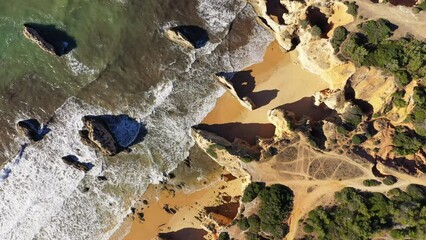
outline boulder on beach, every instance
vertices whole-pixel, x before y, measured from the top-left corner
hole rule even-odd
[[[184,47],[197,49],[202,47],[206,45],[209,40],[208,32],[202,28],[197,26],[194,26],[188,25],[186,26],[178,26],[170,28],[165,32],[165,36],[170,40]]]

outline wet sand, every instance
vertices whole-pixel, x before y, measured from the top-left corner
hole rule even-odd
[[[205,118],[202,123],[207,124],[244,123],[256,123],[269,124],[267,117],[268,110],[285,104],[297,102],[303,98],[312,96],[315,92],[327,88],[328,84],[317,75],[311,73],[303,69],[297,62],[297,57],[296,52],[284,53],[275,40],[267,49],[263,62],[251,66],[243,71],[251,71],[251,75],[254,79],[254,89],[250,96],[258,108],[252,111],[242,107],[236,99],[230,93],[225,93],[222,97],[218,99],[215,107]],[[310,108],[312,106],[299,106],[302,107]]]

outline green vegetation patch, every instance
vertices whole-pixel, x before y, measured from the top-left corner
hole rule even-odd
[[[392,185],[396,183],[397,182],[397,178],[394,176],[388,175],[390,176],[386,176],[383,180],[382,182],[386,185]]]
[[[415,127],[415,130],[417,134],[423,137],[426,137],[426,88],[423,86],[418,86],[414,88],[413,98],[415,105],[412,111],[408,117],[407,119],[408,121],[413,123]]]
[[[229,236],[228,232],[221,232],[219,235],[219,236],[218,240],[230,240],[230,236]]]
[[[357,17],[358,11],[358,5],[354,2],[345,1],[344,3],[347,7],[347,9],[346,13],[347,13],[355,17],[356,15]]]
[[[380,181],[373,179],[367,179],[363,181],[363,185],[368,187],[373,186],[378,186],[382,184]]]
[[[289,216],[293,208],[293,201],[294,195],[291,189],[281,184],[275,184],[266,187],[261,183],[253,182],[245,189],[242,201],[245,202],[249,202],[258,196],[260,201],[258,211],[258,215],[254,214],[246,218],[245,216],[238,221],[238,226],[243,230],[250,230],[245,233],[247,239],[264,239],[266,237],[269,239],[282,239],[288,232],[288,227],[285,223]],[[264,237],[260,238],[260,235]]]
[[[393,143],[395,148],[394,151],[403,156],[413,154],[417,152],[423,145],[425,141],[421,136],[419,136],[413,132],[406,131],[397,129],[393,138]]]
[[[395,107],[402,108],[407,106],[407,103],[403,98],[405,94],[405,92],[404,90],[400,90],[395,92],[392,97],[392,102]]]
[[[382,19],[365,21],[358,25],[359,33],[350,33],[342,44],[341,51],[344,56],[360,66],[372,66],[380,68],[386,72],[392,73],[395,76],[397,83],[403,86],[409,84],[413,78],[421,78],[426,76],[426,45],[424,41],[417,40],[410,36],[396,40],[389,40],[393,33],[393,25],[388,20]]]
[[[247,203],[252,201],[257,197],[261,190],[262,190],[265,188],[265,184],[261,182],[252,182],[245,188],[242,199],[242,202]]]
[[[334,30],[333,36],[330,41],[332,46],[337,54],[337,51],[338,53],[341,45],[344,41],[349,33],[347,29],[341,25]]]
[[[350,187],[343,189],[335,194],[336,205],[326,208],[320,207],[308,213],[308,217],[305,221],[304,232],[310,235],[305,238],[313,237],[316,239],[370,239],[374,236],[385,236],[386,232],[403,239],[426,239],[426,229],[424,226],[426,223],[426,194],[423,186],[411,184],[407,188],[406,192],[399,189],[393,190],[394,194],[389,198],[381,193],[362,192]]]

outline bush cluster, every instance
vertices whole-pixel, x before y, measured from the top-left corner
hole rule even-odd
[[[334,31],[333,36],[330,41],[333,48],[334,48],[335,52],[339,52],[339,50],[341,45],[344,41],[349,33],[345,27],[341,26],[338,26]]]
[[[245,216],[238,221],[238,225],[241,230],[247,230],[246,235],[246,239],[260,239],[260,232],[262,236],[267,237],[270,239],[281,239],[288,233],[288,226],[284,224],[285,220],[288,219],[293,207],[293,199],[294,195],[290,188],[280,184],[274,184],[270,186],[264,187],[264,185],[260,183],[252,183],[245,189],[243,199],[246,198],[243,202],[247,202],[251,201],[258,196],[260,201],[258,215],[254,214],[246,218]]]
[[[243,194],[242,201],[243,202],[245,203],[250,202],[256,198],[260,192],[260,191],[264,189],[265,185],[264,183],[258,182],[252,182],[246,187]]]
[[[413,98],[415,105],[412,111],[408,117],[407,120],[413,123],[415,127],[415,130],[417,134],[423,137],[426,137],[426,88],[423,86],[418,86],[414,88],[414,91]]]
[[[228,233],[226,232],[221,232],[219,235],[219,236],[218,240],[230,240],[230,237]]]
[[[363,185],[368,187],[373,186],[378,186],[382,184],[380,181],[373,179],[367,179],[363,181]]]
[[[407,103],[403,98],[405,94],[405,92],[404,90],[400,90],[395,92],[392,97],[392,102],[395,107],[402,108],[407,106]]]
[[[354,2],[345,1],[344,3],[347,7],[347,11],[346,12],[351,15],[355,17],[356,15],[357,17],[358,11],[358,5]]]
[[[403,156],[413,154],[417,152],[422,146],[424,142],[424,139],[420,136],[419,136],[412,132],[397,130],[393,138],[393,143],[395,148],[395,152]]]
[[[424,41],[417,40],[410,36],[396,40],[389,40],[393,32],[393,26],[388,20],[382,19],[377,19],[364,22],[358,25],[359,33],[352,33],[348,35],[347,39],[343,42],[341,50],[343,55],[358,65],[363,66],[374,66],[391,73],[395,76],[398,84],[402,85],[406,85],[414,78],[421,78],[426,76],[426,46]]]
[[[317,239],[371,239],[374,234],[387,232],[399,238],[420,239],[426,239],[426,228],[423,227],[426,223],[426,193],[421,186],[412,184],[407,187],[406,193],[400,189],[392,190],[388,193],[390,198],[381,193],[362,192],[350,187],[345,188],[335,194],[337,205],[327,208],[320,207],[310,212],[305,222],[304,230],[308,234],[312,232],[311,236]]]

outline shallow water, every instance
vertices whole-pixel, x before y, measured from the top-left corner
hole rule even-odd
[[[0,37],[0,54],[1,58],[0,79],[1,137],[3,159],[8,161],[3,168],[0,181],[0,235],[6,239],[107,239],[119,225],[128,211],[135,197],[144,191],[148,183],[160,181],[164,172],[169,172],[188,156],[188,152],[193,143],[190,133],[190,127],[200,122],[214,106],[214,100],[224,92],[213,83],[211,75],[217,72],[239,70],[261,59],[266,47],[272,38],[267,32],[256,24],[253,9],[243,1],[235,0],[201,1],[192,0],[178,1],[155,0],[103,1],[27,1],[19,0],[8,3],[0,3]],[[145,124],[147,131],[144,141],[134,146],[132,153],[106,158],[81,143],[77,131],[82,128],[81,116],[88,115],[125,113]],[[59,58],[45,53],[21,35],[22,25],[26,22],[53,24],[74,38],[77,46],[68,55]],[[179,47],[166,40],[163,33],[165,28],[183,24],[203,27],[209,32],[210,42],[205,46],[195,51]],[[17,119],[29,117],[37,118],[45,122],[50,118],[49,133],[41,142],[31,143],[15,134],[14,126]],[[80,161],[95,165],[87,175],[62,163],[61,157],[70,154],[76,155]],[[105,176],[107,181],[98,181],[96,176]],[[228,33],[232,21],[233,27]]]

